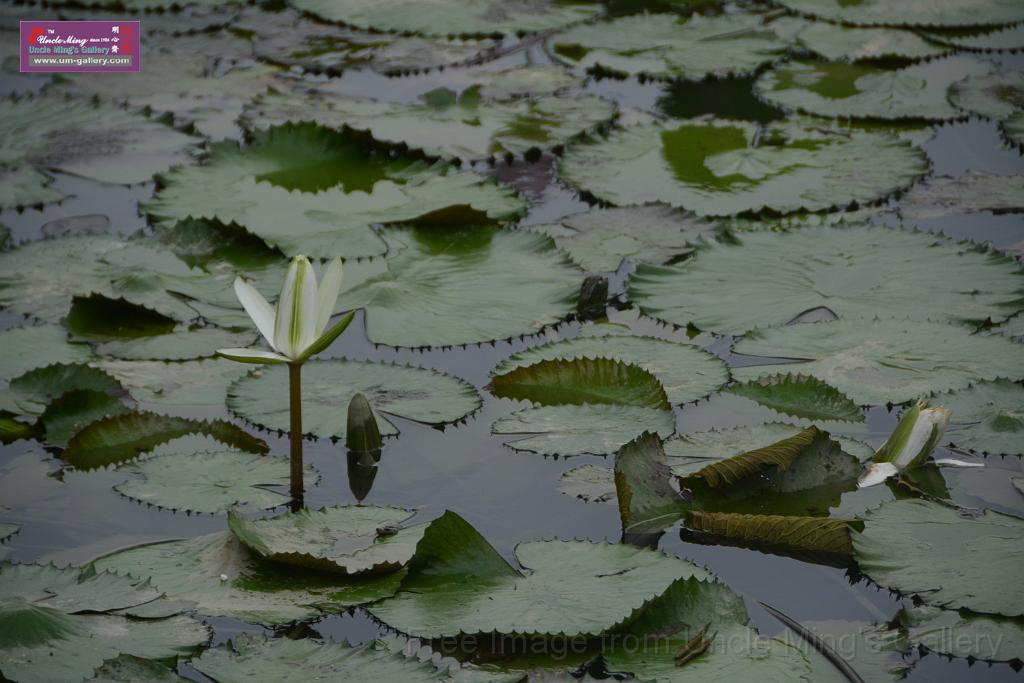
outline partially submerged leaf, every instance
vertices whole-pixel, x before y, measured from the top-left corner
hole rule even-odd
[[[704,512],[695,510],[688,513],[686,525],[693,530],[722,537],[755,547],[760,545],[777,546],[804,551],[819,552],[852,557],[853,550],[850,538],[850,529],[862,528],[862,524],[854,520],[832,518]]]
[[[993,213],[1024,212],[1024,176],[999,176],[972,170],[958,177],[939,176],[928,179],[912,188],[900,201],[899,210],[902,217],[912,220],[922,220],[987,211]]]
[[[492,379],[492,393],[497,397],[529,401],[549,406],[568,404],[603,404],[621,406],[635,406],[667,411],[672,409],[664,390],[654,375],[638,366],[604,358],[585,358],[543,360],[532,365],[520,367]]]
[[[989,454],[1024,455],[1024,389],[1020,384],[1004,380],[997,380],[993,382],[980,382],[968,388],[935,397],[934,402],[949,409],[952,415],[944,442],[958,449]]]
[[[614,476],[623,535],[657,533],[666,529],[685,516],[687,503],[671,485],[671,474],[660,439],[657,434],[646,432],[626,444],[615,455]]]
[[[775,411],[796,417],[814,420],[832,420],[856,422],[864,422],[864,416],[860,409],[848,397],[829,385],[813,377],[786,373],[763,377],[757,380],[729,387],[726,391],[751,399]]]

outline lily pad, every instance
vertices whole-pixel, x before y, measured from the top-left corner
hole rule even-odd
[[[739,380],[753,379],[776,373],[781,369],[815,376],[846,394],[859,405],[879,405],[903,403],[932,393],[964,388],[976,381],[1001,378],[1024,379],[1024,347],[1000,335],[973,334],[965,327],[926,322],[887,320],[837,320],[829,322],[806,323],[762,330],[737,342],[733,350],[738,354],[794,359],[795,364],[751,366],[732,370]]]
[[[670,470],[659,435],[646,432],[624,445],[616,454],[614,468],[615,485],[623,535],[623,542],[629,542],[630,537],[659,534],[686,516],[690,502],[672,487]]]
[[[972,31],[954,29],[946,31],[930,31],[923,33],[929,40],[959,48],[970,50],[1017,50],[1024,49],[1024,24],[1017,24],[1003,28],[983,28]]]
[[[933,234],[870,226],[809,228],[786,233],[753,232],[727,243],[710,243],[700,249],[696,256],[677,266],[640,266],[629,282],[629,296],[644,312],[679,326],[691,325],[709,332],[738,335],[758,328],[792,322],[810,311],[821,310],[840,318],[904,317],[914,320],[984,321],[1002,319],[1018,311],[1024,291],[1024,273],[1013,259],[937,239]],[[970,289],[961,286],[966,280],[973,284]]]
[[[488,96],[491,89],[476,84],[459,93],[443,88],[426,93],[415,103],[390,102],[335,93],[324,87],[305,94],[271,94],[260,98],[246,109],[246,127],[258,129],[290,121],[312,122],[335,130],[352,129],[369,134],[375,141],[395,145],[404,145],[435,157],[475,161],[507,155],[523,155],[535,150],[543,151],[558,147],[612,122],[617,112],[614,102],[589,94],[562,97],[551,95],[509,98],[498,90],[498,97]],[[531,73],[542,67],[531,67]],[[495,72],[497,79],[503,72]]]
[[[947,89],[961,79],[986,75],[993,69],[991,64],[974,58],[961,56],[892,70],[872,65],[837,63],[799,60],[775,67],[759,77],[754,90],[771,104],[786,109],[827,117],[898,120],[903,119],[947,120],[962,117],[963,113],[947,99]]]
[[[865,515],[865,531],[853,536],[855,557],[862,571],[876,583],[904,594],[913,594],[929,605],[1011,616],[1024,615],[1024,595],[1006,589],[1005,578],[1015,572],[1024,542],[1024,520],[990,510],[973,514],[927,500],[911,499],[889,502]]]
[[[231,532],[220,532],[186,540],[155,543],[116,552],[93,561],[98,571],[109,570],[145,579],[168,600],[185,602],[202,615],[227,617],[264,624],[277,624],[315,618],[327,611],[331,612],[391,595],[398,587],[400,575],[396,573],[368,580],[343,579],[336,574],[323,574],[304,572],[264,561],[250,551]]]
[[[649,337],[618,335],[580,337],[547,344],[516,353],[498,365],[493,374],[498,376],[544,361],[557,359],[604,358],[613,359],[642,368],[657,378],[672,404],[682,404],[703,398],[716,391],[729,380],[728,369],[720,359],[698,347]]]
[[[398,252],[387,259],[387,270],[342,293],[337,306],[338,310],[365,308],[367,337],[374,343],[400,347],[441,346],[477,343],[531,334],[574,313],[582,275],[546,237],[526,232],[482,227],[459,229],[420,227],[389,229],[385,234]]]
[[[709,77],[743,76],[753,73],[762,65],[782,57],[789,44],[760,15],[737,12],[715,16],[696,14],[685,17],[672,14],[637,14],[573,27],[548,39],[546,47],[554,58],[568,65],[621,76],[640,75],[660,79],[698,80]]]
[[[400,508],[375,506],[337,506],[312,510],[308,508],[267,519],[250,520],[234,512],[229,513],[228,523],[236,537],[253,551],[269,560],[317,570],[350,574],[381,574],[399,570],[411,559],[424,532],[425,523],[398,529],[401,523],[409,519],[414,513]]]
[[[1011,143],[1019,147],[1024,147],[1024,110],[1014,114],[1001,123],[1000,127],[1003,133]]]
[[[160,223],[192,218],[216,219],[225,225],[234,222],[287,254],[303,253],[327,258],[342,255],[347,258],[378,256],[386,253],[386,245],[370,227],[377,224],[410,221],[443,214],[444,225],[475,224],[511,220],[524,210],[523,202],[514,191],[472,171],[459,171],[443,162],[431,163],[403,156],[393,158],[359,144],[353,137],[307,123],[286,125],[256,132],[247,147],[228,141],[213,146],[206,165],[176,168],[162,178],[162,187],[144,209]]]
[[[67,332],[62,327],[54,325],[39,325],[13,328],[0,331],[0,345],[4,350],[0,362],[0,381],[10,379],[35,368],[58,363],[74,363],[86,361],[91,355],[88,345],[69,343]]]
[[[815,377],[787,374],[781,374],[729,387],[726,391],[745,397],[783,414],[813,420],[832,420],[856,422],[864,422],[864,416],[860,409],[845,395]]]
[[[930,651],[951,656],[998,662],[1024,661],[1024,625],[1018,620],[974,613],[967,610],[947,610],[928,605],[907,606],[897,615],[900,625],[906,630],[908,640],[914,645],[923,647]]]
[[[973,0],[966,2],[959,0],[915,0],[909,3],[892,4],[886,0],[807,0],[780,0],[781,5],[799,13],[845,24],[879,26],[939,26],[960,27],[983,25],[991,26],[1024,21],[1024,8],[1014,0]]]
[[[376,412],[381,435],[395,435],[399,430],[380,413],[385,413],[427,424],[440,425],[460,420],[480,407],[481,399],[473,387],[460,379],[428,369],[364,361],[334,359],[309,361],[304,366],[302,390],[303,406],[303,427],[306,433],[323,438],[345,437],[345,415],[353,394],[362,393]],[[237,414],[265,428],[286,431],[290,428],[290,415],[286,388],[288,369],[281,364],[264,368],[261,374],[242,378],[233,384],[228,394],[228,407]]]
[[[93,422],[130,412],[130,408],[124,402],[122,396],[102,391],[84,389],[68,391],[48,404],[38,419],[38,424],[42,426],[45,434],[45,441],[49,444],[63,447],[77,433]]]
[[[514,553],[528,575],[510,566],[468,523],[449,511],[428,527],[408,568],[401,592],[368,608],[374,616],[395,629],[414,636],[436,637],[495,632],[503,634],[598,635],[621,625],[636,610],[667,590],[677,578],[707,578],[708,574],[694,564],[655,551],[628,546],[582,541],[539,541],[519,544]],[[594,595],[605,596],[599,601],[592,600]]]
[[[97,670],[93,678],[89,679],[89,683],[134,683],[145,680],[149,683],[183,683],[188,680],[183,678],[160,662],[143,659],[128,655],[122,655],[114,659],[108,660]]]
[[[980,382],[969,388],[935,397],[934,404],[951,410],[952,417],[945,431],[945,441],[953,447],[964,450],[989,454],[1003,454],[1024,455],[1024,386],[1003,379],[992,382]]]
[[[105,183],[130,184],[148,181],[156,173],[164,171],[174,164],[186,163],[197,140],[140,113],[113,106],[44,95],[0,102],[0,162],[29,193],[1,206],[10,208],[47,201],[56,195],[41,172],[51,169]],[[35,188],[29,181],[35,178]]]
[[[775,122],[762,128],[753,123],[702,118],[641,125],[613,132],[605,140],[572,146],[557,167],[562,180],[605,201],[618,205],[664,202],[702,215],[728,215],[768,209],[782,213],[804,210],[822,210],[875,202],[908,186],[927,172],[928,166],[922,150],[885,132],[833,131],[807,121]]]
[[[522,437],[505,443],[514,450],[550,455],[571,456],[585,454],[610,455],[644,431],[655,432],[666,438],[675,430],[675,417],[670,411],[627,405],[584,404],[547,406],[519,411],[494,422],[490,431],[497,435]]]
[[[1024,75],[1018,71],[985,75],[973,75],[949,87],[949,99],[951,103],[969,112],[999,121],[1005,120],[1024,109]]]
[[[120,466],[117,472],[136,476],[114,487],[119,493],[138,502],[178,511],[214,514],[226,512],[235,505],[248,506],[255,509],[269,509],[286,504],[290,498],[285,492],[290,476],[290,463],[286,458],[258,455],[238,450],[219,450],[212,452],[195,452],[171,454],[145,458]],[[304,482],[307,487],[317,484],[318,476],[315,469],[308,465],[304,469]]]
[[[1024,313],[1019,313],[1006,321],[1001,325],[995,329],[998,333],[1011,338],[1024,338]]]
[[[125,360],[155,360],[176,361],[212,357],[218,348],[236,348],[248,346],[256,339],[253,333],[241,333],[209,327],[193,329],[178,329],[171,333],[121,340],[116,340],[98,344],[95,349],[97,354]]]
[[[617,498],[614,472],[612,468],[604,467],[591,464],[587,464],[572,469],[561,475],[559,489],[563,494],[575,497],[588,502],[615,502]]]
[[[181,413],[201,416],[212,410],[221,411],[230,386],[236,381],[252,372],[253,366],[217,358],[182,362],[111,360],[95,360],[92,364],[117,378],[129,390],[133,397],[148,410],[163,414]]]
[[[53,364],[31,370],[11,380],[7,392],[0,395],[0,408],[23,415],[39,416],[53,400],[60,397],[69,391],[82,390],[93,391],[117,395],[126,393],[114,377],[98,369],[82,364]]]
[[[465,35],[483,36],[544,31],[560,28],[598,15],[604,10],[600,4],[585,2],[561,2],[553,0],[474,0],[468,4],[461,0],[434,0],[428,9],[416,0],[387,0],[383,1],[353,0],[296,0],[294,7],[328,21],[341,23],[361,29],[400,33],[412,33],[443,37]]]
[[[866,681],[903,680],[915,665],[914,658],[908,658],[905,653],[911,647],[910,643],[899,629],[889,624],[873,624],[836,620],[818,621],[801,621],[800,623],[835,651]],[[849,678],[802,637],[787,629],[780,639],[801,651],[810,660],[815,683],[848,683]]]
[[[529,226],[530,229],[549,235],[558,247],[568,253],[572,260],[589,272],[615,272],[624,258],[634,265],[645,263],[659,265],[679,259],[693,252],[694,244],[716,234],[718,227],[715,223],[687,215],[664,205],[595,209],[586,213],[567,216],[555,224]]]
[[[824,22],[811,22],[797,32],[797,44],[832,62],[889,59],[893,58],[918,60],[937,57],[950,52],[951,47],[931,42],[913,31],[890,28],[862,28]]]
[[[687,516],[687,526],[693,530],[730,539],[744,545],[756,546],[760,545],[779,546],[804,551],[819,552],[851,557],[853,551],[849,530],[862,528],[862,524],[853,520],[830,518],[705,512],[694,510]]]
[[[88,568],[43,566],[3,563],[0,568],[0,674],[9,681],[40,681],[81,680],[89,677],[107,660],[125,654],[148,658],[172,658],[189,655],[208,642],[211,633],[206,626],[186,617],[137,620],[117,615],[115,611],[148,603],[160,597],[160,592],[137,579]]]
[[[669,412],[671,408],[663,388],[652,374],[638,366],[604,358],[575,358],[570,360],[564,359],[544,360],[494,377],[491,390],[494,396],[536,403],[548,406],[598,404],[642,407]]]
[[[901,199],[899,211],[904,218],[912,220],[923,220],[986,211],[994,213],[1024,212],[1024,176],[998,176],[972,169],[960,177],[941,176],[930,178],[915,186]]]

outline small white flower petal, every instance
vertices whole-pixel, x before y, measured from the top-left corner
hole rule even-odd
[[[275,313],[274,309],[257,289],[240,277],[236,277],[234,284],[234,290],[239,301],[268,343],[274,347],[274,333]]]
[[[313,268],[306,256],[294,256],[285,279],[277,305],[274,332],[274,345],[279,352],[290,358],[297,358],[305,348],[314,342],[317,336],[315,331],[316,319],[317,285]]]
[[[316,332],[318,336],[322,334],[328,323],[339,294],[343,278],[343,270],[341,258],[337,257],[331,261],[318,284],[317,297]]]
[[[899,471],[896,466],[888,462],[882,463],[872,463],[858,479],[858,488],[866,488],[880,484],[890,477],[896,475]]]

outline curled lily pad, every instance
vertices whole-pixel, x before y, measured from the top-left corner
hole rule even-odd
[[[927,605],[905,607],[897,616],[899,623],[907,632],[907,639],[913,644],[941,654],[952,656],[999,662],[1012,661],[1024,661],[1024,627],[1019,620],[975,613],[968,610],[949,610]]]
[[[970,76],[959,82],[953,84],[949,89],[949,100],[955,105],[969,112],[1000,121],[1005,120],[1024,109],[1024,75],[1019,72],[1008,72],[996,74]]]
[[[435,36],[475,35],[480,36],[523,33],[555,29],[596,16],[602,12],[602,6],[596,3],[582,2],[565,3],[554,0],[475,0],[470,4],[456,0],[437,0],[427,9],[414,0],[386,0],[382,2],[365,0],[299,0],[293,4],[298,9],[326,20],[341,23],[358,28],[400,33],[414,33]]]
[[[913,31],[882,27],[876,28],[853,27],[824,22],[810,22],[796,34],[798,44],[830,61],[854,61],[884,59],[888,58],[917,59],[933,58],[948,53],[951,48],[927,40]]]
[[[1007,454],[1024,455],[1024,386],[1003,379],[992,382],[980,382],[968,388],[933,398],[933,404],[947,408],[952,416],[945,433],[945,441],[957,449],[993,454]]]
[[[687,526],[694,530],[731,539],[742,544],[778,546],[804,551],[821,552],[852,557],[853,550],[850,538],[850,528],[862,528],[862,524],[853,520],[832,518],[704,512],[694,510],[687,515]]]
[[[718,227],[715,223],[687,215],[664,205],[617,208],[601,208],[563,218],[556,224],[530,226],[531,230],[545,233],[578,264],[590,272],[617,271],[623,258],[635,265],[646,263],[660,265],[688,255],[693,251],[693,245],[706,236],[714,236]]]
[[[958,177],[933,177],[915,186],[901,199],[899,211],[904,218],[915,220],[923,220],[955,215],[987,211],[995,213],[1024,212],[1024,176],[999,176],[973,170]]]
[[[666,437],[673,433],[675,426],[675,416],[669,411],[626,405],[583,404],[546,406],[519,411],[492,424],[492,434],[519,437],[505,443],[512,449],[548,455],[570,456],[584,454],[609,455],[645,431],[654,432]]]
[[[308,434],[323,438],[345,436],[347,407],[355,393],[362,393],[376,412],[381,435],[395,435],[399,431],[382,414],[390,414],[427,424],[444,424],[458,421],[476,410],[482,404],[479,395],[471,385],[457,378],[431,370],[407,366],[341,359],[308,361],[304,366],[302,390],[304,428]],[[228,406],[235,413],[266,428],[284,430],[290,429],[288,395],[279,388],[286,386],[288,369],[280,364],[264,368],[260,374],[242,378],[233,384],[228,394]]]
[[[721,360],[698,347],[649,337],[616,334],[583,337],[546,344],[518,352],[498,365],[493,374],[497,376],[547,360],[591,358],[606,358],[637,366],[654,375],[664,388],[670,402],[676,404],[691,402],[713,393],[728,381],[728,370]]]
[[[145,658],[172,658],[189,655],[208,642],[211,633],[207,627],[189,618],[176,616],[139,620],[121,616],[116,611],[149,603],[160,597],[160,592],[141,580],[91,568],[42,566],[4,563],[0,567],[0,672],[9,681],[84,680],[106,661],[125,653]]]
[[[656,78],[698,80],[708,77],[736,76],[753,73],[762,65],[779,58],[789,45],[760,15],[738,12],[714,16],[692,15],[686,17],[670,14],[636,14],[602,22],[583,24],[554,35],[546,41],[549,52],[558,60],[568,65],[621,75],[642,75]]]
[[[658,534],[684,518],[690,502],[679,494],[671,483],[671,473],[660,437],[652,432],[645,432],[624,446],[615,454],[614,477],[624,543],[633,535]]]
[[[753,400],[778,412],[797,417],[815,420],[832,420],[858,422],[864,421],[864,416],[860,409],[846,396],[832,387],[814,377],[788,374],[764,377],[757,380],[732,386],[727,391]]]
[[[424,532],[425,523],[401,528],[401,524],[415,513],[399,508],[375,506],[337,506],[313,510],[308,508],[267,519],[250,520],[234,512],[229,513],[228,523],[236,537],[255,553],[272,561],[313,569],[348,574],[379,574],[398,570],[411,559]]]
[[[229,141],[214,145],[206,165],[176,168],[162,178],[163,185],[145,210],[160,222],[173,222],[191,217],[217,220],[224,224],[235,223],[287,254],[302,253],[328,258],[341,254],[348,258],[384,255],[387,246],[371,228],[375,224],[422,220],[441,214],[445,225],[476,224],[514,219],[525,207],[515,192],[481,175],[439,162],[433,164],[403,156],[392,158],[358,143],[353,137],[308,123],[286,125],[257,132],[246,147]]]
[[[671,408],[663,387],[653,375],[639,366],[605,358],[575,358],[570,360],[564,359],[542,360],[532,365],[522,366],[494,377],[492,381],[492,392],[497,397],[529,401],[547,406],[596,404],[643,407],[668,412]]]
[[[770,103],[783,108],[826,117],[884,119],[917,119],[944,120],[962,117],[963,113],[949,102],[946,92],[950,85],[964,78],[985,75],[991,71],[992,64],[969,57],[953,57],[941,61],[910,66],[898,69],[887,69],[870,65],[809,61],[795,61],[775,67],[761,76],[755,85],[756,92]]]
[[[1005,580],[1015,569],[1024,537],[1024,520],[990,510],[973,514],[927,500],[911,499],[886,503],[866,515],[864,531],[852,537],[857,562],[863,572],[878,584],[905,594],[914,594],[927,604],[947,608],[964,608],[979,612],[1012,616],[1024,615],[1024,596],[1006,589]]]
[[[398,594],[369,608],[376,618],[406,634],[429,637],[496,632],[504,634],[593,635],[603,633],[623,623],[633,612],[666,590],[676,579],[692,577],[706,578],[708,573],[693,564],[650,550],[623,545],[577,541],[541,541],[518,544],[515,556],[530,573],[525,574],[509,565],[471,526],[450,511],[427,527]],[[591,598],[596,594],[604,596],[599,602]]]
[[[860,405],[879,405],[903,403],[936,392],[965,388],[975,381],[1001,378],[1024,379],[1024,347],[1000,335],[973,334],[962,326],[894,320],[836,320],[830,322],[808,323],[765,329],[738,342],[734,347],[737,354],[793,359],[795,364],[750,366],[733,370],[738,379],[753,379],[776,373],[781,369],[815,376],[846,394]]]
[[[182,541],[168,541],[130,548],[97,559],[92,563],[99,571],[108,570],[145,579],[168,600],[185,602],[197,612],[209,616],[223,616],[260,623],[275,624],[314,618],[326,612],[390,596],[398,587],[400,577],[397,573],[367,580],[346,579],[334,574],[304,572],[264,561],[250,551],[230,532],[219,532]]]
[[[41,172],[50,169],[108,183],[129,184],[147,181],[156,173],[164,171],[175,163],[185,163],[197,140],[143,114],[114,106],[47,95],[0,102],[0,162],[24,187],[26,194],[3,206],[8,207],[29,205],[53,200],[56,192],[48,187]],[[37,183],[26,182],[34,177]]]
[[[630,298],[648,314],[680,326],[690,324],[700,329],[722,334],[742,334],[758,328],[792,322],[811,310],[826,310],[839,318],[871,318],[885,315],[916,320],[978,321],[1004,318],[1018,310],[1024,279],[1016,261],[999,255],[936,240],[935,235],[871,226],[809,228],[785,233],[753,232],[726,243],[710,243],[700,249],[696,256],[677,266],[640,266],[629,282]],[[963,280],[976,284],[968,290],[961,286]]]
[[[1014,0],[974,0],[968,3],[957,0],[928,0],[894,5],[886,0],[860,0],[852,3],[845,0],[780,0],[780,4],[799,13],[846,24],[880,26],[908,26],[939,27],[992,26],[1024,21],[1024,9]]]
[[[385,233],[398,253],[387,258],[386,270],[343,292],[337,305],[340,310],[365,308],[367,337],[375,343],[406,347],[470,344],[534,333],[574,312],[582,275],[544,235],[486,227],[455,229],[420,227],[390,229]]]
[[[921,150],[886,133],[832,131],[807,121],[779,122],[762,127],[746,122],[706,119],[693,119],[663,123],[643,124],[612,133],[604,140],[570,147],[558,167],[561,179],[607,202],[620,205],[664,202],[703,215],[726,215],[768,209],[782,213],[838,208],[855,203],[873,203],[907,186],[927,171],[927,163]]]

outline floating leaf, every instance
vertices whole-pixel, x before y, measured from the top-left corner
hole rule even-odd
[[[407,347],[470,344],[534,333],[574,312],[582,275],[546,237],[526,232],[477,227],[462,230],[421,227],[389,229],[385,234],[402,250],[387,259],[387,270],[342,293],[337,307],[341,310],[365,308],[367,336],[375,343]]]
[[[377,414],[381,435],[395,435],[399,430],[380,414],[387,413],[427,424],[443,424],[457,421],[478,409],[482,401],[473,387],[460,379],[428,369],[364,361],[334,359],[308,361],[304,366],[302,391],[303,405],[303,426],[306,433],[323,438],[341,437],[345,435],[347,407],[355,393],[363,393]],[[287,368],[283,366],[264,367],[261,374],[242,378],[233,384],[228,394],[228,406],[233,412],[265,428],[286,431],[290,428],[288,397],[283,387],[287,386]]]
[[[614,272],[618,269],[622,260],[627,259],[634,265],[648,263],[658,265],[667,263],[692,253],[695,242],[706,236],[712,236],[717,230],[717,224],[690,216],[663,205],[600,209],[561,218],[557,224],[529,226],[531,230],[542,232],[550,236],[558,247],[566,251],[573,260],[589,272]]]
[[[780,4],[794,11],[827,20],[856,25],[906,26],[942,26],[959,27],[985,25],[991,26],[1024,21],[1024,8],[1014,0],[976,0],[966,3],[961,0],[932,0],[894,5],[886,0],[859,0],[852,2],[845,0],[780,0]]]
[[[34,369],[10,380],[7,394],[0,398],[3,407],[24,415],[39,416],[51,402],[69,391],[81,390],[94,391],[114,395],[126,393],[115,378],[103,371],[84,364],[53,364]]]
[[[213,146],[206,165],[180,167],[163,176],[163,186],[144,208],[160,222],[171,222],[191,217],[237,224],[288,254],[304,253],[327,258],[342,254],[348,259],[383,255],[387,247],[370,225],[417,220],[442,212],[445,226],[511,220],[524,210],[523,202],[514,191],[472,171],[457,172],[451,165],[374,153],[350,136],[306,123],[287,125],[256,132],[246,147],[228,141]]]
[[[150,683],[183,683],[188,680],[169,670],[165,664],[128,655],[122,655],[114,659],[106,661],[96,672],[94,677],[89,679],[89,683],[135,683],[139,681],[146,681]]]
[[[858,422],[864,422],[864,416],[860,409],[848,397],[827,384],[813,377],[800,375],[780,374],[729,387],[726,391],[751,399],[775,411],[796,417],[814,420],[832,420]]]
[[[157,360],[176,361],[212,357],[218,348],[236,348],[248,346],[254,341],[254,335],[250,333],[240,333],[214,328],[201,328],[197,329],[180,329],[170,333],[139,338],[105,342],[96,346],[96,354],[127,360]]]
[[[175,326],[175,320],[167,316],[121,298],[114,300],[98,294],[93,294],[86,297],[76,296],[72,298],[71,308],[64,320],[64,325],[75,340],[100,341],[111,339],[130,339],[163,334],[171,332]]]
[[[617,18],[610,21],[584,24],[571,28],[548,39],[547,48],[554,58],[568,65],[624,76],[639,75],[662,79],[698,80],[709,77],[739,76],[755,72],[761,65],[779,58],[789,45],[758,14],[738,13],[704,16],[696,13],[686,17],[670,14],[639,14]]]
[[[214,438],[226,445],[252,453],[265,453],[270,450],[266,443],[250,435],[238,427],[223,420],[204,421],[165,416],[146,412],[135,412],[108,418],[92,423],[69,440],[67,449],[63,453],[64,460],[79,469],[87,470],[125,462],[165,442],[190,434],[203,434]]]
[[[991,382],[980,382],[968,388],[936,397],[933,402],[946,408],[951,412],[952,417],[946,431],[945,442],[958,449],[991,454],[1003,454],[1024,455],[1024,388],[1020,384],[1002,380]]]
[[[755,92],[771,104],[786,109],[827,117],[882,119],[914,119],[945,120],[963,117],[963,113],[950,103],[945,94],[949,86],[964,78],[985,75],[991,71],[992,64],[969,57],[952,57],[939,61],[893,69],[869,65],[811,61],[794,61],[773,68],[761,76],[755,85]]]
[[[575,497],[588,502],[615,502],[617,498],[614,473],[613,469],[590,464],[586,464],[572,469],[564,473],[560,479],[559,489],[563,494]]]
[[[694,510],[688,513],[686,525],[694,530],[731,539],[745,545],[757,545],[780,546],[803,551],[822,552],[852,557],[853,550],[850,538],[850,528],[859,529],[864,525],[854,520],[830,518],[702,512]]]
[[[876,583],[904,594],[913,594],[929,605],[1013,616],[1024,614],[1024,596],[1006,589],[1005,579],[1016,571],[1024,537],[1024,519],[989,510],[975,515],[927,500],[909,499],[886,503],[865,515],[865,531],[853,536],[854,554],[862,571]]]
[[[191,604],[198,613],[209,616],[222,616],[265,624],[276,624],[317,618],[324,611],[335,612],[343,608],[382,598],[396,591],[401,577],[398,573],[368,580],[343,579],[336,574],[323,574],[304,572],[266,562],[250,551],[229,532],[219,532],[182,541],[168,541],[122,550],[95,560],[94,564],[99,571],[110,570],[146,579],[167,599]]]
[[[388,0],[384,2],[363,0],[299,0],[293,5],[298,9],[329,21],[342,23],[356,28],[399,33],[413,33],[437,36],[515,34],[552,30],[593,17],[602,12],[602,6],[596,3],[580,2],[565,3],[554,0],[478,0],[469,6],[458,0],[435,0],[427,12],[416,0]]]
[[[491,430],[493,434],[523,437],[505,443],[512,449],[548,455],[574,456],[583,454],[606,455],[611,454],[640,434],[646,431],[657,433],[664,437],[671,435],[675,428],[675,416],[669,411],[629,405],[584,404],[580,405],[552,405],[518,411],[493,423]]]
[[[999,121],[1005,120],[1024,109],[1024,75],[1019,72],[1009,72],[996,74],[978,74],[972,75],[950,86],[948,95],[951,103],[967,111]]]
[[[907,219],[921,220],[988,211],[993,213],[1024,212],[1024,176],[998,176],[974,170],[956,178],[943,176],[933,177],[915,186],[900,201],[900,215]]]
[[[607,632],[625,621],[633,612],[666,590],[676,579],[691,577],[705,578],[709,575],[699,567],[655,551],[628,546],[580,541],[540,541],[518,544],[515,554],[522,566],[530,570],[527,576],[512,567],[465,521],[449,511],[428,527],[409,566],[399,594],[371,606],[371,613],[386,624],[408,635],[429,637],[496,632],[502,634],[594,635]],[[603,596],[601,600],[593,600],[594,594]]]
[[[400,569],[411,559],[427,525],[420,524],[404,528],[398,527],[415,513],[400,508],[375,506],[337,506],[312,510],[308,508],[267,519],[250,520],[234,512],[229,513],[228,523],[236,537],[253,551],[269,560],[311,569],[345,574],[386,573]]]
[[[940,654],[995,662],[1024,661],[1024,626],[1017,620],[975,613],[965,610],[946,610],[928,605],[904,607],[897,616],[900,624],[907,632],[907,638],[912,644]]]
[[[188,161],[187,152],[199,141],[142,114],[117,107],[46,95],[16,99],[5,98],[0,104],[0,162],[14,177],[5,178],[5,184],[13,179],[29,193],[1,206],[10,208],[61,198],[48,186],[48,180],[39,171],[52,169],[106,183],[129,184],[148,181],[153,174],[164,171],[173,164]],[[29,181],[35,178],[35,188]]]
[[[801,210],[822,210],[875,202],[910,185],[928,170],[923,151],[893,136],[881,132],[833,131],[807,121],[771,123],[762,128],[753,123],[710,119],[694,119],[652,124],[643,124],[610,133],[606,140],[572,146],[558,165],[561,179],[605,201],[618,205],[663,202],[704,215],[728,215],[767,209],[783,213]]]
[[[830,61],[855,61],[893,58],[918,60],[937,57],[949,53],[951,48],[931,42],[912,31],[889,28],[872,28],[854,27],[824,22],[811,22],[797,32],[797,41],[800,46]]]
[[[134,398],[148,409],[162,414],[180,412],[200,415],[209,410],[222,410],[229,385],[252,372],[252,366],[217,358],[182,362],[104,360],[93,361],[93,365],[112,375],[128,389]]]
[[[1024,379],[1024,347],[998,335],[971,334],[965,327],[933,323],[886,320],[837,320],[829,322],[807,323],[763,330],[738,342],[733,350],[738,354],[794,359],[797,363],[785,365],[786,370],[814,376],[848,395],[859,405],[880,405],[905,402],[936,392],[964,388],[976,381],[1000,378]],[[762,365],[733,369],[738,379],[752,379],[779,372],[780,365]]]
[[[687,503],[671,485],[671,474],[660,438],[655,434],[647,432],[626,444],[616,453],[614,469],[615,484],[622,528],[624,535],[658,533],[668,528],[686,515]]]
[[[47,443],[59,446],[66,446],[68,440],[88,425],[96,421],[130,412],[120,396],[102,391],[86,390],[73,390],[67,392],[47,405],[38,419],[38,424],[42,425]]]
[[[160,597],[160,592],[138,579],[86,568],[12,564],[5,563],[0,566],[0,672],[9,681],[78,680],[88,678],[107,660],[125,653],[145,658],[171,658],[190,654],[208,642],[211,633],[207,627],[187,617],[177,617],[136,620],[117,615],[114,611],[147,603]]]
[[[544,360],[528,366],[522,366],[492,378],[492,393],[498,397],[529,401],[549,406],[595,404],[644,407],[664,411],[671,410],[665,391],[654,375],[638,366],[604,358],[577,358],[570,360],[562,359]]]
[[[0,412],[0,443],[7,444],[20,439],[25,439],[34,438],[40,435],[40,431],[36,425],[17,420],[9,414]]]
[[[1001,123],[1001,129],[1003,133],[1011,143],[1020,147],[1024,147],[1024,110],[1014,114]]]
[[[218,450],[213,452],[174,453],[155,457],[148,457],[120,466],[117,472],[136,476],[114,487],[121,494],[136,501],[178,511],[214,514],[226,512],[235,505],[249,506],[255,509],[269,509],[288,503],[289,497],[285,492],[290,479],[290,464],[286,458],[265,456],[237,450]],[[316,484],[318,477],[315,469],[306,465],[303,478],[306,488]],[[267,487],[278,487],[278,491]]]
[[[800,624],[840,655],[864,681],[903,680],[913,667],[914,661],[907,661],[906,651],[910,648],[910,643],[898,629],[887,624],[876,625],[836,620],[821,621],[804,621]],[[787,630],[779,639],[801,651],[811,663],[813,681],[825,683],[849,683],[849,679],[836,665],[808,643],[806,639]]]
[[[1024,24],[1017,24],[1003,28],[983,27],[975,31],[966,31],[962,29],[954,29],[947,31],[929,31],[922,34],[928,39],[939,43],[969,50],[1018,50],[1024,48]]]
[[[23,374],[32,369],[58,363],[68,364],[86,361],[91,356],[88,345],[68,343],[67,332],[62,328],[53,324],[12,328],[0,331],[0,345],[3,349],[3,353],[0,357],[0,380],[8,380]]]
[[[555,342],[524,350],[513,355],[498,365],[493,374],[501,375],[548,360],[592,359],[601,358],[612,359],[641,368],[655,376],[662,385],[671,403],[682,404],[703,398],[716,391],[728,381],[729,375],[727,367],[719,358],[695,346],[649,337],[625,335],[583,337]]]

